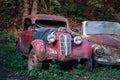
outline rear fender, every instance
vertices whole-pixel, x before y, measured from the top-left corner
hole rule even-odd
[[[39,61],[42,61],[43,60],[45,56],[42,55],[45,54],[45,42],[43,40],[37,39],[32,41],[32,46],[35,54]]]

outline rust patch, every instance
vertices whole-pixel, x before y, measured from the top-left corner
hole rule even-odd
[[[89,41],[93,41],[92,42],[100,44],[109,46],[113,47],[120,48],[120,36],[116,36],[106,35],[92,35],[94,36],[90,36],[87,38],[91,40]]]

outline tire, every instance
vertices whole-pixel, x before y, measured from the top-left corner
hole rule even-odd
[[[87,59],[83,65],[83,69],[86,71],[88,71],[92,72],[93,70],[93,60],[91,56],[89,59]]]
[[[99,66],[99,65],[94,59],[93,61],[93,67],[95,68]]]
[[[29,70],[36,69],[41,69],[42,65],[42,62],[39,62],[36,56],[35,55],[33,48],[30,52],[28,60],[28,68]]]
[[[93,68],[99,67],[103,64],[99,64],[95,59],[95,55],[93,53]]]

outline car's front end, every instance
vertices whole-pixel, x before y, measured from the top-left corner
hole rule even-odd
[[[95,62],[100,63],[98,64],[114,65],[120,65],[120,24],[116,22],[99,21],[89,21],[87,22],[83,22],[84,24],[84,36],[90,41],[92,45],[94,58]]]
[[[43,38],[45,39],[38,37],[40,38],[36,38],[32,43],[34,47],[35,46],[37,45],[33,43],[36,43],[37,40],[38,42],[37,46],[39,43],[40,48],[39,49],[39,54],[42,55],[42,54],[46,56],[42,56],[45,58],[40,57],[42,58],[40,60],[44,59],[45,60],[52,60],[65,61],[69,61],[75,59],[79,61],[82,59],[89,59],[89,58],[91,55],[91,49],[92,51],[90,44],[89,45],[88,41],[84,40],[79,36],[72,37],[71,33],[66,31],[67,32],[61,31],[59,31],[55,32],[57,31],[53,32],[55,31],[52,32],[45,37]],[[45,47],[40,47],[43,46],[43,43]],[[42,39],[42,43],[40,42]],[[45,34],[47,34],[46,32]],[[36,47],[35,49],[37,49]]]
[[[114,38],[109,36],[108,38],[108,35],[104,36],[106,35],[97,37],[96,41],[97,39],[97,42],[94,42],[92,46],[93,50],[94,56],[95,61],[101,64],[112,65],[120,65],[120,40],[118,40],[112,39]],[[95,40],[95,35],[94,38]]]
[[[44,61],[48,61],[64,63],[74,61],[76,63],[81,63],[81,62],[85,65],[82,65],[85,70],[92,71],[93,67],[92,69],[92,58],[91,56],[92,48],[88,41],[87,40],[83,40],[80,36],[77,36],[73,37],[70,32],[66,31],[59,31],[48,29],[45,30],[45,34],[42,29],[41,29],[43,33],[41,33],[41,31],[36,32],[34,36],[34,40],[32,42],[33,49],[31,50],[29,60],[30,58],[28,65],[30,70],[34,68],[33,66],[32,68],[32,64],[36,65],[37,62],[38,65],[36,66],[39,66],[39,63],[43,63]],[[31,58],[31,54],[34,53],[33,58]],[[44,36],[38,36],[41,35],[44,34]]]

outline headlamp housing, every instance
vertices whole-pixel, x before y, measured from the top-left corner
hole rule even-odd
[[[107,50],[104,46],[100,46],[100,45],[95,44],[93,45],[92,45],[94,53],[100,55],[107,54]]]
[[[82,42],[82,38],[80,36],[76,36],[75,38],[74,36],[74,42],[76,45],[80,45]]]
[[[56,41],[56,38],[54,34],[52,32],[51,34],[47,36],[48,43],[52,43]]]

